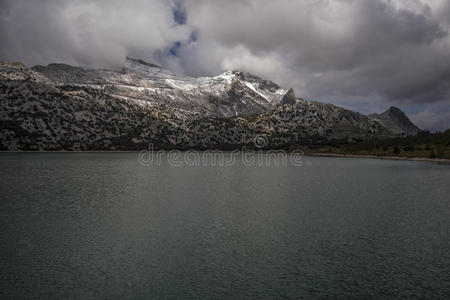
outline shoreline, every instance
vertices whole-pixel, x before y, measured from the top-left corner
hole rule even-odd
[[[413,157],[390,156],[364,155],[366,154],[346,154],[324,153],[305,153],[306,156],[327,157],[331,157],[354,158],[366,158],[379,159],[392,160],[413,161],[417,161],[432,162],[450,164],[450,159],[431,158]]]
[[[304,152],[304,156],[321,157],[327,157],[350,158],[363,158],[393,160],[411,161],[426,162],[433,162],[437,163],[450,164],[450,159],[415,157],[387,156],[382,156],[363,154],[340,154],[332,153],[310,152]],[[146,150],[116,151],[106,151],[99,151],[0,151],[0,154],[5,153],[65,153],[69,154],[71,153],[75,154],[86,153],[105,153],[109,154],[120,153],[139,153]],[[232,152],[232,150],[210,150],[208,151],[213,151]],[[174,151],[172,150],[161,150],[159,151],[167,152]],[[181,152],[192,151],[192,150],[177,150]],[[198,151],[203,152],[208,150],[195,150],[193,151]],[[287,153],[291,153],[293,151],[287,151]],[[158,152],[159,150],[155,151]]]

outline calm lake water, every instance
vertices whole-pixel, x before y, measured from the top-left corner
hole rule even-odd
[[[115,299],[135,298],[170,299],[321,298],[450,298],[450,166],[431,163],[364,159],[306,157],[304,166],[245,166],[242,162],[226,167],[175,167],[165,163],[148,167],[140,165],[136,153],[58,153],[26,154],[2,153],[0,157],[0,298]]]

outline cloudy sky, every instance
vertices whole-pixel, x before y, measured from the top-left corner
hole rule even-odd
[[[298,96],[339,105],[365,113],[380,112],[392,105],[400,107],[421,127],[433,130],[450,128],[450,0],[166,0],[71,0],[0,0],[0,60],[18,60],[30,65],[58,62],[87,66],[119,67],[127,55],[142,58],[162,65],[176,72],[196,76],[213,75],[229,69],[244,70],[275,81],[286,88],[293,87]]]

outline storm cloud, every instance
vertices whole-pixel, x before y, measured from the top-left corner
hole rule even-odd
[[[337,104],[366,113],[381,111],[394,104],[405,110],[420,127],[431,129],[450,128],[450,2],[446,0],[275,0],[179,0],[167,1],[159,0],[113,1],[2,0],[0,16],[0,59],[5,60],[20,60],[30,65],[58,62],[89,66],[117,66],[128,56],[138,56],[184,74],[196,76],[212,75],[227,69],[238,69],[274,80],[286,88],[293,87],[299,97]]]

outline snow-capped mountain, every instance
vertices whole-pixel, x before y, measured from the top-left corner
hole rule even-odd
[[[128,58],[122,68],[115,70],[83,68],[60,64],[53,64],[29,68],[19,63],[0,63],[0,149],[7,150],[135,150],[146,148],[151,144],[157,148],[234,148],[244,145],[252,146],[255,136],[264,134],[269,142],[268,147],[312,147],[406,134],[414,134],[416,130],[410,125],[406,131],[397,126],[399,118],[390,118],[391,114],[366,116],[328,104],[306,101],[296,97],[293,89],[285,90],[275,83],[244,72],[228,71],[216,76],[196,78],[178,75],[158,66],[141,60]]]
[[[179,114],[208,116],[227,117],[260,113],[279,104],[286,91],[274,83],[243,72],[228,71],[213,77],[194,78],[185,76],[179,76],[156,65],[139,60],[127,58],[124,67],[117,71],[109,70],[87,69],[60,64],[51,64],[47,67],[37,66],[32,69],[61,84],[68,85],[84,86],[96,89],[108,94],[120,97],[157,104],[165,103],[179,110]]]

